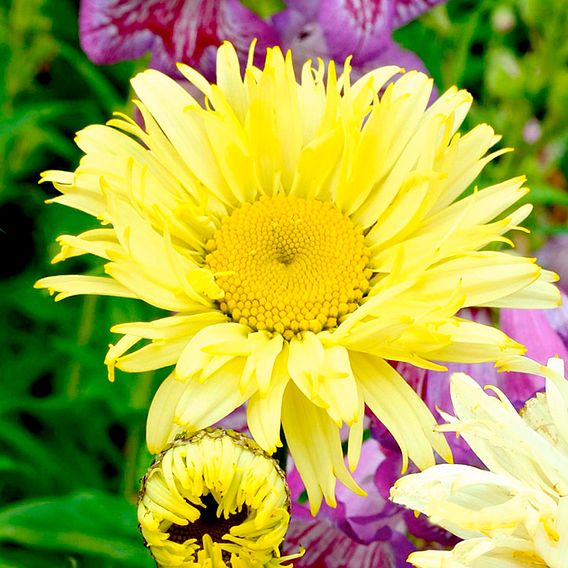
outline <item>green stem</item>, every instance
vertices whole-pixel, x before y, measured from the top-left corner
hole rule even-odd
[[[83,346],[87,344],[92,335],[96,310],[96,305],[98,300],[98,296],[86,296],[83,301],[77,341],[77,346]],[[67,382],[66,389],[67,394],[70,399],[77,398],[79,391],[79,385],[81,377],[81,361],[74,361],[70,367],[69,378]]]
[[[123,475],[123,494],[129,499],[134,498],[139,488],[139,466],[141,458],[141,454],[144,450],[145,428],[145,420],[135,422],[130,428],[125,449]],[[137,410],[147,410],[154,380],[154,373],[150,372],[140,374],[136,388],[132,393],[130,400],[130,407]]]

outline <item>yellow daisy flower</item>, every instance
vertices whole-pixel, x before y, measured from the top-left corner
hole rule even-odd
[[[194,431],[211,425],[247,401],[248,428],[261,447],[271,454],[280,444],[281,423],[292,456],[304,480],[314,513],[324,498],[333,506],[336,479],[359,491],[343,461],[339,426],[350,426],[348,461],[353,470],[360,454],[365,404],[386,424],[405,456],[423,469],[435,463],[433,449],[449,461],[450,451],[426,406],[387,360],[402,361],[430,369],[444,369],[440,362],[483,362],[523,353],[523,347],[493,328],[456,317],[458,309],[469,306],[555,307],[560,301],[552,273],[540,269],[532,259],[483,248],[494,242],[511,243],[502,234],[516,227],[531,212],[528,204],[501,215],[528,192],[521,176],[461,197],[485,164],[507,150],[486,153],[500,139],[488,125],[480,125],[461,137],[457,131],[471,104],[471,95],[453,87],[428,107],[433,82],[426,75],[389,66],[374,70],[351,84],[348,60],[338,77],[334,63],[305,64],[297,83],[291,56],[270,48],[263,70],[254,66],[250,56],[243,78],[234,48],[226,42],[217,52],[217,84],[210,84],[192,68],[179,64],[180,72],[206,97],[203,105],[177,82],[152,69],[132,79],[145,128],[121,115],[105,125],[90,126],[76,136],[84,155],[76,172],[47,171],[41,179],[53,182],[63,195],[51,200],[97,216],[103,226],[77,236],[63,235],[57,261],[88,252],[104,258],[106,276],[55,276],[42,279],[36,285],[58,293],[56,300],[82,293],[138,298],[174,314],[152,322],[123,323],[111,329],[124,335],[108,352],[106,360],[112,379],[114,367],[133,373],[175,365],[175,371],[157,392],[148,417],[148,446],[157,453],[181,430]]]
[[[158,565],[162,567],[175,566],[233,568],[276,567],[291,559],[280,557],[279,547],[284,539],[289,523],[290,497],[284,474],[275,461],[251,440],[235,432],[209,428],[187,437],[181,437],[157,457],[144,478],[138,508],[138,517],[142,534]]]
[[[546,394],[540,393],[528,402],[520,415],[499,389],[493,387],[499,398],[487,395],[473,379],[462,373],[452,375],[451,396],[457,418],[444,415],[453,424],[439,429],[459,432],[490,471],[464,465],[437,465],[423,472],[399,479],[391,491],[391,500],[426,514],[431,520],[463,539],[452,551],[420,551],[410,555],[408,561],[419,568],[483,568],[491,566],[513,568],[565,568],[568,550],[568,382],[563,377],[563,361],[551,358],[547,369],[534,363],[527,365],[533,373],[547,376]]]

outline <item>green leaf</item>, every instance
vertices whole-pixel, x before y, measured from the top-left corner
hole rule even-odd
[[[13,459],[6,456],[0,456],[0,472],[19,472],[26,467],[22,462]]]
[[[285,8],[286,6],[283,0],[241,0],[241,3],[247,7],[251,10],[259,15],[263,18],[267,18],[271,16],[281,10]]]
[[[71,559],[62,562],[61,555],[47,553],[44,551],[39,552],[16,548],[0,547],[0,568],[37,568],[39,565],[42,568],[72,568],[73,565]]]
[[[143,544],[142,538],[138,532],[135,507],[123,498],[100,492],[81,492],[62,497],[47,499],[34,499],[20,502],[0,510],[0,541],[6,541],[29,547],[61,552],[76,553],[109,559],[141,568],[152,566],[152,562]]]
[[[46,120],[56,120],[70,115],[76,113],[80,115],[84,113],[86,109],[92,107],[92,103],[87,100],[82,101],[53,101],[23,104],[18,106],[16,110],[12,114],[8,114],[0,119],[0,135],[7,134],[12,134],[15,130],[27,127],[31,124],[36,124]]]

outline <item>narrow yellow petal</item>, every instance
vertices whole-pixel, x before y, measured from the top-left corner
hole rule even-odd
[[[335,492],[336,478],[356,493],[365,494],[357,485],[345,467],[338,429],[325,412],[312,404],[299,390],[291,380],[284,393],[282,416],[282,424],[290,452],[306,487],[310,503],[310,511],[315,516],[320,507],[323,497],[331,507],[336,507]]]
[[[400,446],[403,457],[403,472],[407,467],[409,457],[421,470],[435,464],[433,450],[437,451],[447,462],[452,460],[451,451],[443,435],[434,431],[436,421],[423,401],[397,372],[386,361],[367,355],[352,353],[351,360],[353,371],[361,388],[366,403],[373,412],[385,425]]]

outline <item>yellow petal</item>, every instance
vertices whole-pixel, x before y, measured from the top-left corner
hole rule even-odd
[[[446,461],[452,461],[451,451],[443,435],[434,432],[436,423],[427,406],[399,374],[384,360],[364,354],[352,353],[350,357],[354,374],[361,389],[366,403],[374,414],[381,420],[400,446],[403,457],[403,472],[407,467],[409,457],[421,470],[435,464],[433,450],[437,451]]]
[[[185,384],[179,381],[178,382],[172,374],[164,380],[156,392],[149,408],[146,427],[146,440],[149,451],[155,454],[163,450],[168,443],[172,441],[176,434],[180,432],[181,428],[174,422],[175,409],[185,389]]]
[[[213,373],[204,381],[199,381],[195,378],[190,378],[184,382],[185,386],[175,409],[174,421],[186,431],[191,432],[208,427],[226,416],[240,406],[256,392],[256,385],[251,384],[247,390],[243,393],[240,388],[241,376],[244,364],[243,360],[233,360],[220,367],[217,371]]]
[[[57,301],[73,296],[87,294],[104,295],[131,298],[139,298],[135,293],[111,278],[91,276],[73,275],[58,276],[46,277],[39,280],[34,284],[34,288],[47,288],[51,294],[58,293],[55,299]]]
[[[247,420],[250,432],[259,445],[266,451],[271,454],[281,445],[280,437],[282,402],[284,392],[289,380],[289,376],[286,365],[288,356],[286,348],[278,357],[275,363],[271,378],[270,387],[266,392],[259,391],[250,398],[247,407]]]
[[[360,494],[365,494],[354,481],[344,464],[339,431],[326,413],[311,403],[300,391],[291,380],[284,393],[282,416],[282,424],[290,452],[306,487],[310,504],[311,513],[315,516],[324,497],[329,506],[336,507],[335,491],[336,478],[353,491]]]

